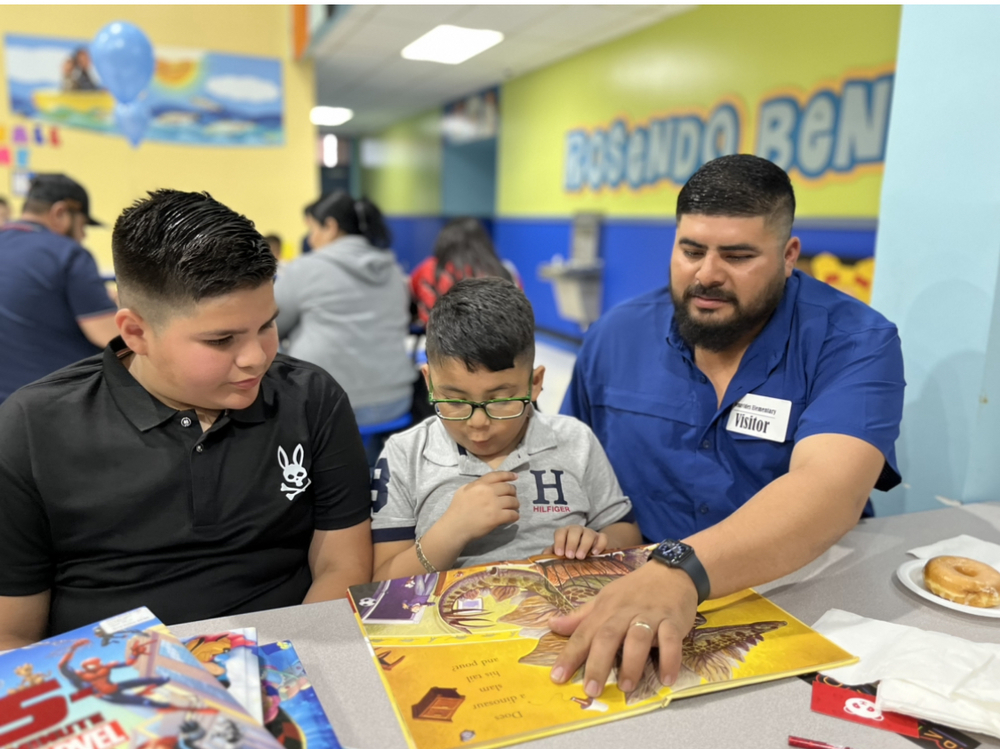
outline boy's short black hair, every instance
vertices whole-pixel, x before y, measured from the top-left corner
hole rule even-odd
[[[795,209],[794,191],[787,173],[771,161],[749,154],[734,154],[720,157],[707,162],[689,180],[678,194],[676,214],[678,222],[684,214],[698,214],[712,216],[763,217],[787,240],[791,233]]]
[[[160,321],[173,310],[188,307],[204,299],[221,296],[235,291],[255,288],[273,279],[276,272],[276,261],[267,243],[250,220],[218,202],[207,193],[182,192],[175,190],[158,190],[124,210],[114,225],[112,240],[113,260],[122,306],[133,307],[153,321]]]
[[[494,372],[510,369],[521,360],[534,361],[534,319],[532,306],[522,291],[510,281],[494,277],[464,279],[456,284],[436,302],[430,313],[426,336],[426,348],[428,359],[432,364],[448,358],[460,359],[471,373],[482,367]]]

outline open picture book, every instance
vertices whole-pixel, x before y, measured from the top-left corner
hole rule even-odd
[[[700,605],[694,627],[684,642],[680,677],[671,689],[660,684],[652,657],[637,688],[627,696],[616,687],[617,673],[613,670],[602,695],[595,699],[583,693],[582,670],[568,684],[556,685],[549,678],[550,669],[568,639],[548,630],[549,617],[566,613],[594,597],[603,586],[645,563],[652,546],[609,552],[575,561],[547,555],[351,587],[349,598],[409,745],[417,749],[448,749],[452,747],[498,747],[666,707],[671,700],[855,663],[856,659],[751,589]]]

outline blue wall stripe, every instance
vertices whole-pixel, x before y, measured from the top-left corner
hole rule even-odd
[[[517,267],[524,286],[524,290],[534,309],[537,326],[574,338],[582,336],[579,326],[559,317],[551,284],[538,276],[539,265],[549,262],[554,254],[560,254],[565,258],[569,256],[570,224],[568,220],[556,219],[547,221],[535,220],[516,220],[496,218],[494,222],[494,242],[501,257],[509,260]]]
[[[629,219],[605,219],[601,229],[601,253],[605,263],[603,305],[605,311],[622,302],[663,285],[668,279],[670,254],[674,239],[675,223],[671,220]],[[538,328],[579,340],[583,334],[578,324],[562,319],[558,314],[552,285],[538,276],[539,266],[549,262],[557,253],[567,259],[570,253],[571,220],[564,218],[545,219],[496,217],[493,222],[492,232],[499,254],[515,264],[521,274],[525,292],[533,304]],[[876,231],[875,221],[804,220],[796,223],[795,234],[802,239],[805,257],[828,251],[842,259],[852,261],[873,256]],[[408,272],[431,253],[436,235],[447,219],[440,217],[388,217],[388,223],[394,235],[394,248],[401,263]]]
[[[446,219],[440,216],[418,217],[398,217],[386,216],[386,222],[393,236],[393,248],[400,264],[408,274],[414,270],[418,264],[432,253],[435,240]]]

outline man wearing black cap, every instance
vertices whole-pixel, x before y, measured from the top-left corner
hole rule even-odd
[[[32,181],[21,218],[0,227],[0,403],[18,388],[76,361],[99,352],[118,332],[114,322],[116,306],[107,293],[93,257],[80,243],[84,238],[87,225],[101,226],[89,215],[89,200],[86,189],[63,174],[41,174]]]

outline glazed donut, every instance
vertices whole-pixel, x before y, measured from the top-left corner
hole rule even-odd
[[[924,584],[930,592],[949,601],[980,608],[988,608],[1000,605],[1000,571],[984,563],[963,557],[951,556],[939,556],[928,560],[923,570]]]

